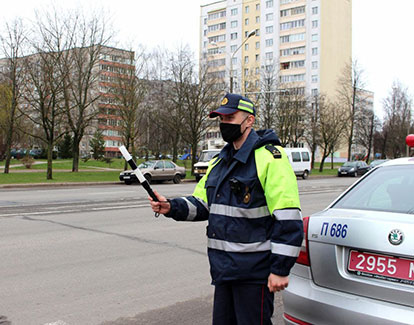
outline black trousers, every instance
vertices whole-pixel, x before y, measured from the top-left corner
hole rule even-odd
[[[274,309],[274,293],[270,293],[267,285],[232,283],[230,284],[215,285],[213,316],[213,325],[272,325],[271,319]]]

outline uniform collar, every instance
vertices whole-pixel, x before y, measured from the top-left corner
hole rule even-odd
[[[252,128],[247,138],[241,147],[234,156],[233,158],[243,163],[246,163],[250,154],[254,149],[256,144],[259,139],[259,137],[257,133]],[[233,145],[231,142],[230,144],[226,144],[226,145],[222,150],[219,155],[219,158],[221,158],[227,161],[231,155],[229,151],[233,149]]]

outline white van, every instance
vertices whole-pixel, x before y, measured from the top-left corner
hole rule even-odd
[[[304,148],[284,148],[285,151],[288,157],[294,171],[297,176],[301,176],[305,180],[309,175],[311,171],[311,155],[308,149]]]
[[[208,162],[209,164],[210,160],[217,156],[220,153],[221,149],[209,149],[207,150],[203,150],[198,161],[194,166],[194,175],[196,179],[197,182],[205,175],[208,167]]]

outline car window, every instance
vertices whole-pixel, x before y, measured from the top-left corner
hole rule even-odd
[[[292,161],[295,162],[300,162],[301,160],[300,153],[298,152],[292,152]]]
[[[376,169],[358,184],[336,203],[333,207],[338,208],[372,210],[385,211],[403,213],[414,214],[414,166],[389,166]]]
[[[152,168],[154,166],[155,162],[153,161],[148,161],[141,163],[139,166],[139,168]]]
[[[165,168],[172,169],[176,168],[175,167],[174,164],[168,161],[165,161]]]
[[[302,160],[308,162],[306,161],[310,161],[310,157],[308,152],[303,152],[301,153],[302,157]]]
[[[201,156],[200,157],[199,162],[208,162],[212,159],[221,152],[219,151],[221,150],[216,150],[218,151],[210,151],[202,152]]]
[[[156,165],[155,166],[156,168],[163,169],[164,167],[164,162],[162,161],[157,161]]]
[[[356,166],[356,162],[345,162],[343,165],[343,167],[355,167]]]

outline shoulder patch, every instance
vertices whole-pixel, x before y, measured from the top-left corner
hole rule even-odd
[[[272,153],[272,154],[275,159],[279,159],[282,158],[282,155],[280,151],[274,146],[270,144],[268,145],[266,145],[265,148]]]

